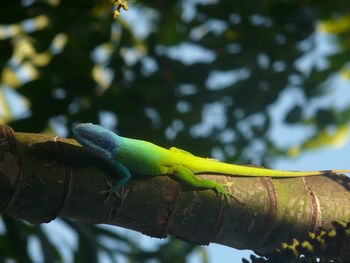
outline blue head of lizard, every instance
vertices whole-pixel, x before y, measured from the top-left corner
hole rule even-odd
[[[114,157],[116,153],[118,148],[118,144],[121,139],[118,135],[98,125],[90,123],[77,124],[77,125],[73,127],[73,132],[74,136],[79,143],[83,145],[84,148],[93,154],[98,156],[104,158],[110,159]]]

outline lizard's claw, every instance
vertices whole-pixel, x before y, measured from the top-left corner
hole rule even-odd
[[[104,195],[104,194],[108,194],[104,201],[104,204],[108,203],[108,202],[110,198],[113,193],[117,195],[118,198],[118,196],[117,192],[113,191],[112,186],[113,188],[113,184],[111,183],[107,180],[105,180],[105,182],[109,188],[108,190],[103,190],[98,193]]]
[[[244,204],[243,200],[236,196],[235,196],[227,191],[224,187],[224,186],[228,186],[228,187],[232,185],[234,183],[228,182],[227,183],[222,185],[215,188],[216,192],[221,196],[223,196],[224,200],[230,205],[230,198],[228,197],[234,198],[236,202],[240,204]]]
[[[227,183],[223,184],[223,186],[230,187],[234,184],[231,182],[225,182]]]

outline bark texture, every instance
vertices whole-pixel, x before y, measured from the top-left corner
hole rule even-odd
[[[171,176],[144,177],[137,175],[118,193],[114,195],[105,203],[106,195],[100,192],[109,188],[108,184],[113,182],[108,175],[113,175],[111,168],[102,161],[88,155],[76,141],[43,134],[15,133],[10,127],[2,125],[0,129],[0,212],[35,224],[49,222],[58,216],[90,223],[104,223],[132,229],[153,237],[163,238],[170,234],[194,243],[204,245],[213,242],[241,249],[251,249],[261,253],[267,252],[292,238],[303,239],[310,232],[316,232],[321,228],[328,230],[332,228],[332,221],[350,221],[350,181],[348,177],[341,175],[318,176],[302,178],[288,178],[280,179],[233,177],[211,174],[197,175],[204,178],[209,178],[224,183],[229,181],[233,183],[229,190],[233,195],[242,199],[243,205],[232,199],[227,202],[220,198],[211,190],[197,190],[176,181]]]

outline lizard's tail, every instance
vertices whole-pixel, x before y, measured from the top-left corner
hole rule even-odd
[[[237,165],[218,162],[212,161],[207,160],[200,163],[196,161],[193,167],[190,163],[189,166],[192,166],[194,171],[203,172],[210,172],[230,175],[237,176],[265,177],[301,177],[321,175],[335,174],[346,173],[350,173],[350,169],[340,170],[331,170],[309,171],[294,171],[278,170],[256,167]]]
[[[338,174],[343,173],[341,174],[346,173],[350,173],[350,170],[348,169],[343,170],[337,169],[333,169],[335,170],[323,170],[318,172],[321,172],[323,174]]]
[[[350,170],[331,170],[309,171],[295,171],[277,170],[262,168],[254,168],[246,167],[249,169],[245,169],[245,167],[242,168],[244,169],[238,169],[235,173],[235,174],[244,176],[269,177],[302,177],[313,176],[322,175],[337,174],[350,173]]]
[[[254,176],[261,177],[259,176],[274,177],[302,177],[319,175],[340,174],[346,173],[350,173],[350,170],[332,170],[310,171],[292,171],[276,170],[264,168],[250,168],[250,166],[247,170],[243,168],[242,170],[240,169],[237,170],[237,175],[248,176]]]
[[[277,170],[261,168],[254,168],[251,170],[245,170],[247,171],[242,170],[242,175],[247,172],[246,176],[257,176],[278,177],[303,177],[321,175],[337,174],[346,173],[350,173],[350,170],[330,170],[310,171],[293,171]],[[240,170],[238,173],[240,174]]]
[[[254,168],[251,170],[246,170],[238,171],[238,174],[244,175],[242,174],[247,173],[246,176],[258,176],[277,177],[303,177],[321,175],[337,174],[346,173],[350,173],[350,170],[330,170],[310,171],[293,171],[277,170],[261,168]]]

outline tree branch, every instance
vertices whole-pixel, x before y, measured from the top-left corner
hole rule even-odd
[[[169,176],[146,177],[134,175],[132,180],[105,204],[106,195],[100,193],[109,188],[108,183],[111,179],[106,175],[114,173],[107,164],[87,154],[75,140],[59,138],[51,135],[23,133],[14,133],[10,127],[1,125],[0,133],[0,212],[33,223],[44,223],[49,222],[58,216],[90,223],[105,223],[135,230],[150,236],[163,238],[170,234],[197,244],[207,244],[213,242],[241,249],[252,249],[263,254],[293,238],[302,239],[310,232],[316,232],[321,228],[332,229],[331,221],[350,221],[350,179],[343,175],[318,176],[303,178],[287,178],[283,179],[232,177],[217,175],[197,175],[204,178],[208,178],[224,183],[228,181],[233,183],[229,190],[233,195],[242,199],[245,204],[239,204],[232,198],[229,203],[221,199],[211,190],[197,190],[176,181]]]

